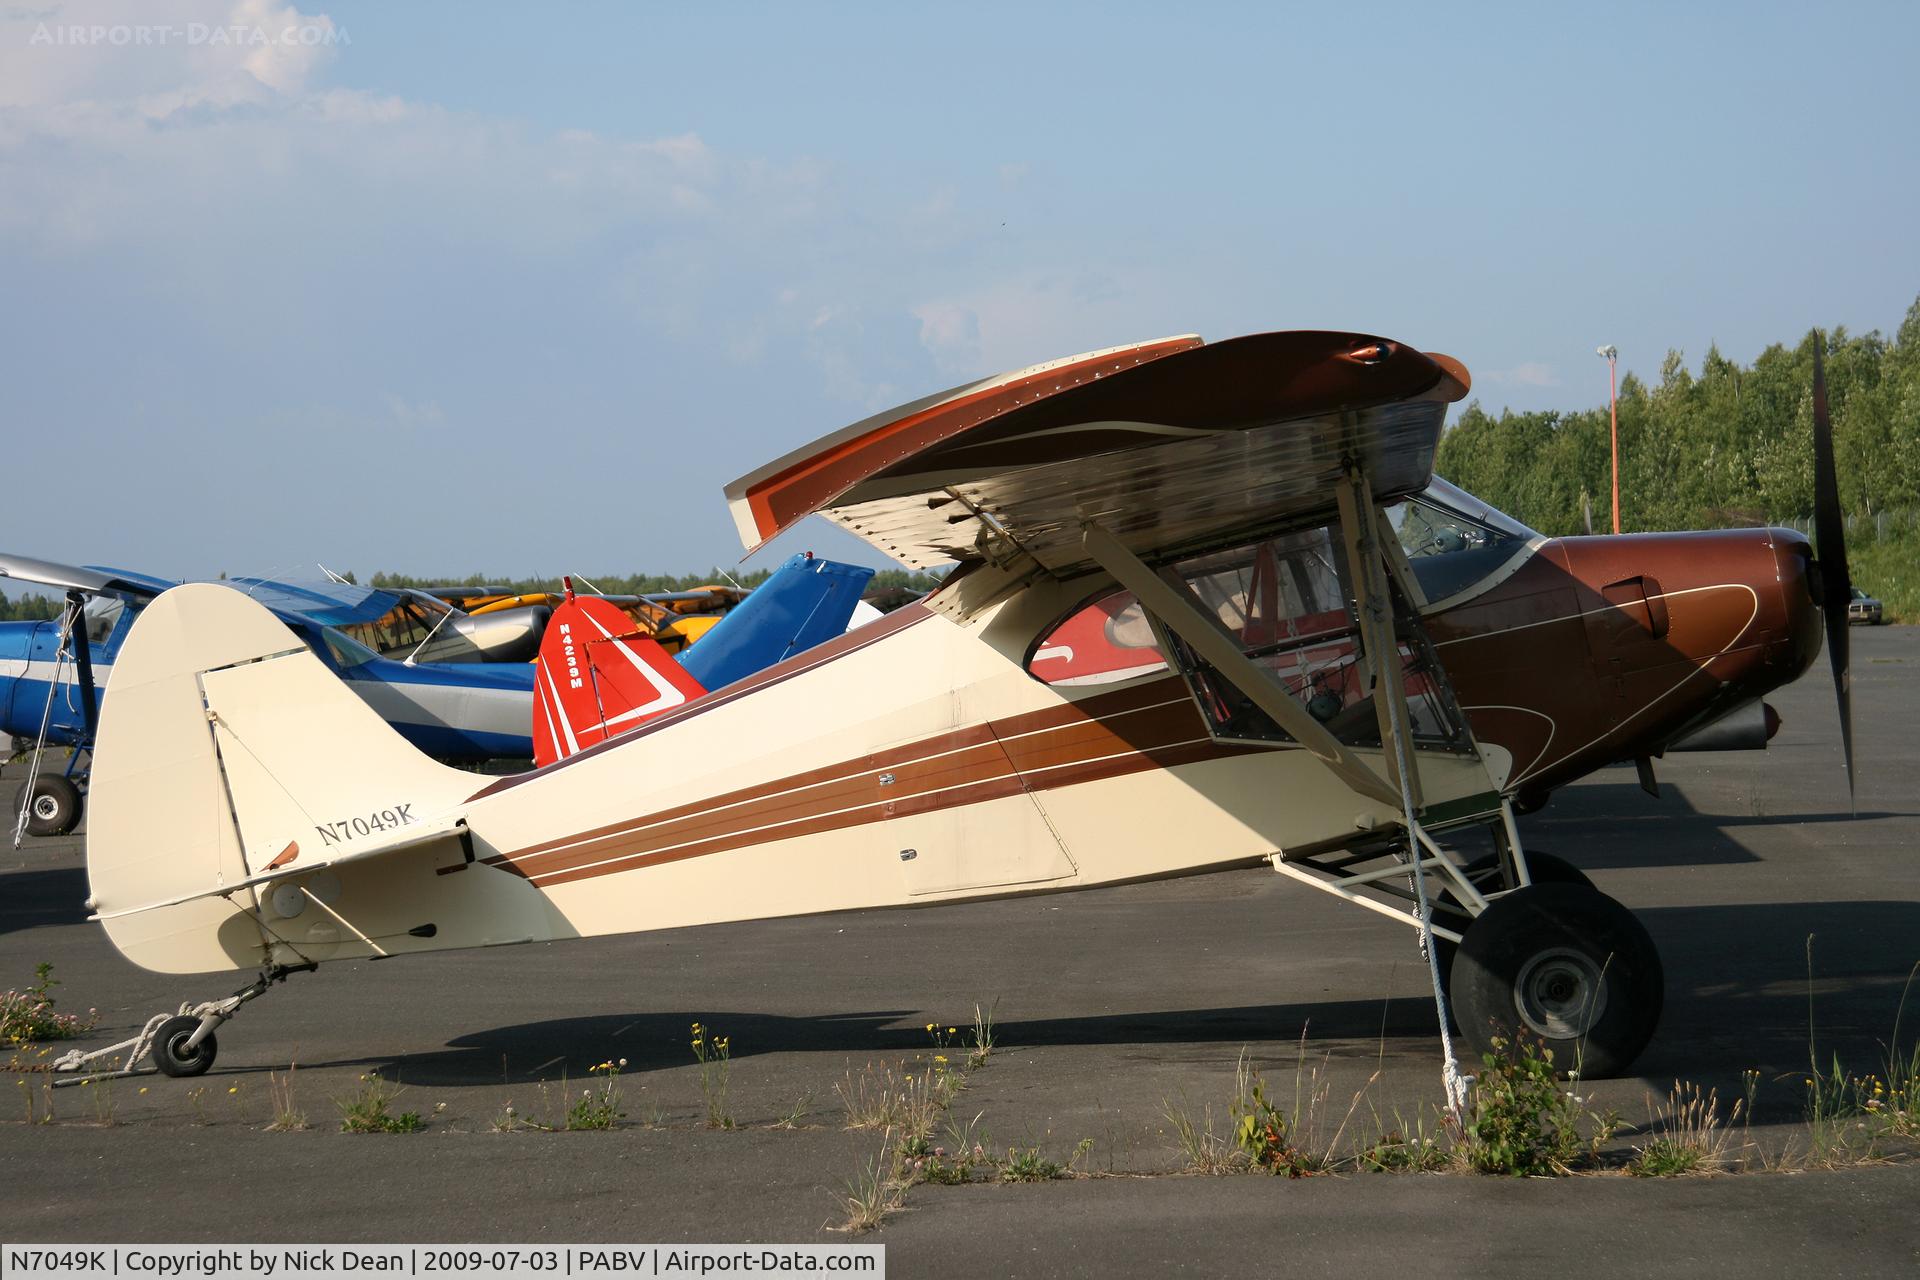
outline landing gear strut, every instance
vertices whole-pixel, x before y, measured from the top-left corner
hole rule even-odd
[[[294,974],[313,971],[319,966],[311,962],[295,965],[271,965],[263,968],[254,980],[225,999],[189,1006],[183,1003],[175,1014],[158,1014],[149,1019],[138,1036],[90,1053],[74,1049],[56,1061],[53,1071],[72,1074],[53,1083],[58,1088],[100,1078],[119,1078],[143,1074],[155,1069],[168,1077],[187,1078],[204,1074],[213,1064],[218,1050],[214,1031],[246,1004]],[[123,1065],[108,1070],[88,1070],[86,1065],[118,1054],[127,1051]],[[150,1057],[154,1067],[142,1070],[140,1060]]]

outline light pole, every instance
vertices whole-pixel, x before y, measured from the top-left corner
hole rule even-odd
[[[1612,530],[1615,535],[1621,533],[1619,491],[1617,396],[1617,349],[1612,343],[1597,348],[1597,354],[1605,358],[1609,364],[1612,495]]]

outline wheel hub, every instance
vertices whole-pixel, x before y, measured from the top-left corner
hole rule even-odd
[[[60,804],[56,797],[42,794],[33,798],[32,809],[34,816],[44,821],[50,821],[58,817],[60,810]]]
[[[1588,955],[1572,949],[1560,948],[1536,954],[1527,961],[1514,985],[1515,1010],[1532,1031],[1550,1040],[1570,1040],[1585,1034],[1603,1016],[1608,998],[1601,968]]]

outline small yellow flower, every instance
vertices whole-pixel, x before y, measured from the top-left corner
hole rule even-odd
[[[230,1095],[238,1093],[238,1086],[233,1087],[229,1087],[227,1091]]]
[[[957,1028],[953,1027],[947,1027],[947,1034],[952,1035],[957,1033]]]
[[[141,1087],[138,1091],[139,1094],[143,1095],[147,1093],[149,1089],[146,1087]]]
[[[935,1029],[935,1023],[926,1024],[925,1030],[931,1034]]]
[[[935,1055],[934,1061],[943,1064],[948,1062],[948,1058],[944,1055]]]

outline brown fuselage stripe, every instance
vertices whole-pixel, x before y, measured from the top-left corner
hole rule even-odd
[[[1238,754],[1247,749],[1214,745],[1177,681],[1155,681],[1151,687],[1130,689],[925,739],[887,753],[845,762],[485,860],[543,884],[556,884],[719,851],[1001,798],[1027,790],[1045,790],[1144,769]],[[889,786],[877,782],[882,771],[894,775]]]
[[[651,853],[639,853],[588,866],[527,877],[542,888],[770,842],[830,832],[907,816],[1015,796],[1029,790],[1041,791],[1139,772],[1173,767],[1242,754],[1257,749],[1222,746],[1208,739],[1149,751],[1137,751],[1067,766],[1057,766],[1044,777],[1032,779],[1009,775],[943,793],[929,793],[884,805],[874,804],[788,824],[775,831],[744,832]],[[525,876],[525,870],[508,864],[502,868]]]
[[[520,861],[552,850],[575,848],[662,827],[682,819],[712,817],[739,806],[776,805],[791,794],[830,783],[853,788],[842,794],[854,794],[872,787],[875,774],[899,771],[909,765],[948,753],[1059,726],[1088,726],[1096,717],[1117,718],[1116,729],[1123,740],[1130,741],[1151,726],[1134,724],[1130,712],[1158,704],[1185,700],[1185,692],[1176,679],[1154,681],[1152,686],[1119,691],[932,736],[882,752],[824,766],[664,810],[539,843],[508,853],[506,857]],[[1143,747],[1167,740],[1163,731],[1142,735],[1136,744]]]

